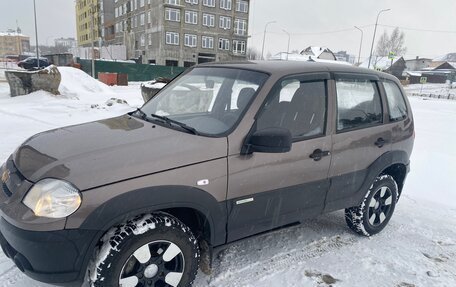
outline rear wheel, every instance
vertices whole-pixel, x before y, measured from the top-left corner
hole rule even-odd
[[[158,287],[186,287],[191,285],[197,273],[200,255],[198,244],[190,229],[177,219],[169,215],[160,213],[138,217],[121,226],[112,229],[105,237],[91,265],[90,272],[91,286],[109,286],[132,287],[136,286],[143,287],[147,286]]]
[[[377,177],[368,191],[362,203],[358,206],[349,208],[345,210],[345,217],[347,224],[352,230],[361,235],[370,236],[379,233],[386,227],[394,212],[398,197],[398,189],[397,184],[392,176],[388,175],[382,175],[384,176]]]

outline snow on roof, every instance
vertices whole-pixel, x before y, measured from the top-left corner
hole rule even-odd
[[[326,47],[314,46],[310,46],[301,52],[301,55],[310,55],[305,53],[307,52],[311,52],[313,55],[314,56],[318,58],[323,53],[326,51],[330,52],[330,50]]]
[[[318,62],[331,63],[347,65],[352,65],[352,64],[345,61],[336,61],[330,60],[320,59],[316,56],[310,55],[305,55],[293,53],[291,53],[282,52],[277,54],[270,58],[270,60],[278,60],[287,61],[285,60],[292,61],[311,61]],[[288,53],[288,58],[287,56]]]
[[[14,32],[0,32],[0,36],[14,36],[25,37],[29,37],[25,35],[20,33]]]
[[[420,76],[422,76],[422,72],[410,71],[406,71],[405,73],[410,76],[422,77]]]
[[[373,69],[381,69],[382,71],[386,70],[396,63],[396,62],[402,58],[397,56],[393,58],[393,60],[386,56],[372,56],[372,61],[371,59],[370,67]],[[369,64],[369,57],[367,60],[360,65],[360,67],[367,68],[368,68]]]

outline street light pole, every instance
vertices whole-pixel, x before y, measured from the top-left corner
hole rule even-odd
[[[92,77],[94,78],[96,77],[95,70],[95,49],[94,42],[95,38],[94,27],[94,18],[95,16],[94,5],[92,1],[91,8],[91,40],[92,58]]]
[[[286,59],[288,62],[289,58],[289,54],[290,46],[291,36],[289,32],[288,32],[284,29],[282,29],[284,33],[285,32],[288,36],[288,40],[287,55]]]
[[[358,61],[358,65],[360,65],[361,61],[360,59],[361,55],[363,40],[363,30],[356,26],[354,26],[355,28],[361,32],[361,38],[359,52]]]
[[[265,42],[267,29],[268,25],[269,25],[277,22],[275,21],[270,21],[272,22],[268,22],[265,26],[264,33],[263,41],[262,50],[262,60],[264,60],[264,56]]]
[[[386,9],[382,10],[378,13],[375,26],[374,33],[372,41],[371,51],[370,52],[368,68],[370,68],[371,60],[373,52],[373,50],[376,34],[378,23],[379,17],[381,13],[386,12],[392,10],[390,9]]]
[[[40,61],[39,48],[38,33],[37,22],[36,9],[36,5],[35,0],[33,1],[34,7],[34,16],[35,28],[36,46],[37,65],[38,69],[40,68]]]

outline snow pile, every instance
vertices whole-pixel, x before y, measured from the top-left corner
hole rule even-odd
[[[69,67],[59,67],[62,79],[59,89],[60,93],[65,96],[72,98],[78,98],[80,99],[86,96],[95,96],[91,94],[96,94],[100,96],[104,94],[114,94],[113,90],[108,86],[101,82],[93,78],[87,74],[83,71],[75,68]]]

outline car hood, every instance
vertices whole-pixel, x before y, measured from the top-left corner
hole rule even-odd
[[[190,134],[144,121],[126,115],[119,117],[57,129],[35,135],[18,148],[14,155],[14,160],[17,168],[29,181],[36,182],[44,178],[55,178],[67,180],[72,183],[81,190],[85,190],[119,181],[172,169],[218,158],[225,157],[227,153],[227,138],[209,138]]]

